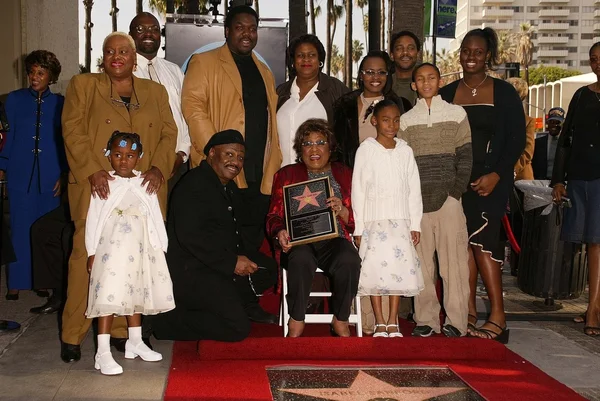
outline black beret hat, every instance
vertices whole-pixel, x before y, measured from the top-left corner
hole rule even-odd
[[[204,154],[207,155],[212,147],[219,145],[230,144],[240,144],[245,146],[245,142],[243,136],[239,131],[231,129],[221,131],[214,134],[207,143],[204,149]]]

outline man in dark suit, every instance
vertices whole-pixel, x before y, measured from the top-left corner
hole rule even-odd
[[[565,110],[559,107],[556,107],[549,110],[546,123],[547,132],[539,134],[535,141],[534,154],[532,160],[532,166],[535,180],[547,180],[551,179],[555,153],[558,142],[559,136],[561,132],[565,117]]]
[[[167,259],[172,280],[176,306],[173,311],[151,317],[150,322],[154,335],[159,339],[184,340],[194,340],[207,339],[225,341],[241,341],[249,335],[251,320],[264,323],[277,323],[277,317],[267,313],[259,306],[257,297],[264,291],[275,284],[277,267],[274,260],[256,251],[248,251],[244,246],[242,233],[243,221],[247,214],[237,186],[233,181],[244,165],[245,149],[244,139],[239,131],[227,130],[212,135],[204,149],[207,158],[183,177],[176,186],[171,196],[167,227],[169,239]]]

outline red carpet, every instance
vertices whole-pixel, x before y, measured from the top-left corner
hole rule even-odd
[[[282,337],[282,328],[274,325],[254,325],[251,334],[251,338],[239,343],[225,343],[212,341],[190,342],[175,342],[173,352],[173,359],[165,395],[165,401],[235,401],[272,400],[266,368],[276,366],[302,365],[335,366],[442,366],[451,368],[459,377],[489,401],[571,401],[586,400],[575,392],[549,376],[530,363],[497,342],[470,338],[450,339],[441,335],[428,338],[411,338],[410,333],[415,326],[401,320],[401,329],[406,337],[401,339],[374,338],[370,337],[334,338],[329,335],[328,325],[307,325],[303,337],[294,339]],[[270,294],[261,299],[261,303],[268,311],[277,312],[277,297]]]

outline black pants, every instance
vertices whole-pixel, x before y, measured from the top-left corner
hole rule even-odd
[[[352,300],[356,296],[360,271],[361,261],[357,251],[351,243],[342,237],[305,245],[294,246],[289,253],[286,267],[288,278],[288,290],[287,301],[291,317],[298,321],[304,321],[305,313],[313,280],[317,267],[324,271],[331,279],[332,301],[331,309],[336,318],[341,321],[348,321]]]
[[[33,283],[33,289],[54,289],[54,295],[63,298],[68,268],[68,260],[72,245],[74,227],[70,217],[68,204],[64,203],[57,208],[51,211],[35,221],[31,228]]]
[[[232,278],[210,269],[190,271],[186,285],[180,293],[175,293],[176,308],[172,311],[154,316],[150,316],[152,329],[156,338],[160,339],[189,341],[206,339],[230,342],[241,341],[249,335],[250,329],[250,322],[244,308],[257,300],[247,277],[236,277],[235,282]],[[277,274],[277,265],[274,260],[262,254],[250,252],[245,254],[249,259],[266,269],[260,269],[251,276],[253,286],[256,293],[260,294],[270,287],[274,286]]]
[[[270,201],[270,196],[260,193],[260,182],[256,183],[248,182],[248,188],[239,190],[245,207],[239,217],[242,228],[242,239],[245,249],[254,250],[259,250],[265,237],[265,223]]]

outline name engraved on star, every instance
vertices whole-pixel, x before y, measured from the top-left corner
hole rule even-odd
[[[284,206],[284,216],[287,230],[291,238],[290,242],[296,245],[314,242],[337,237],[338,235],[338,228],[336,222],[336,216],[332,210],[327,206],[326,200],[331,197],[333,192],[330,185],[329,177],[325,177],[284,186],[283,190]]]

